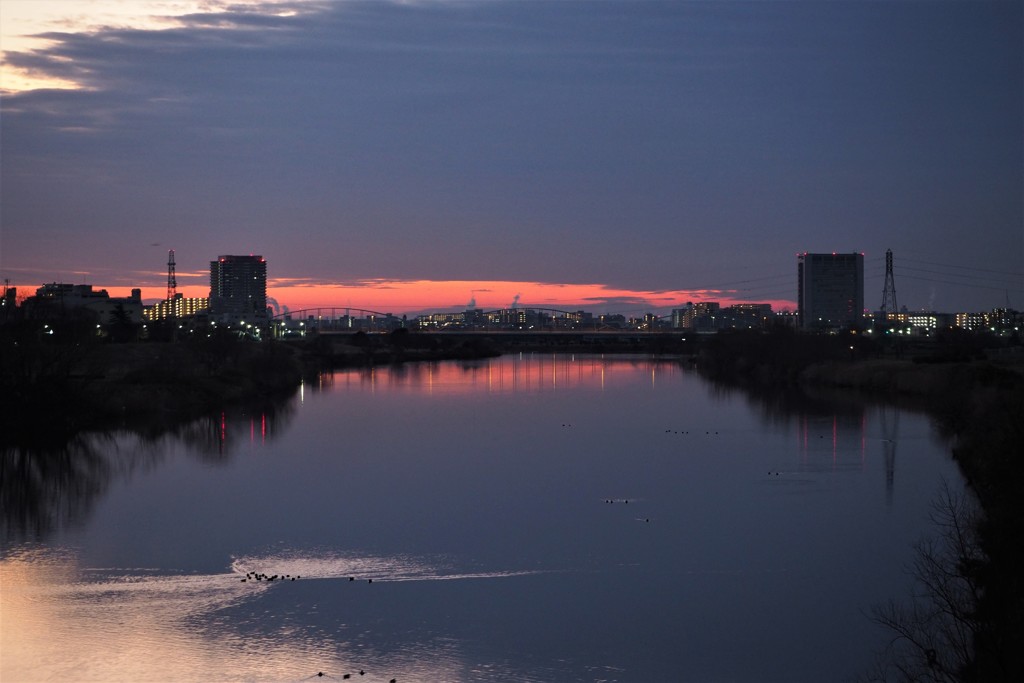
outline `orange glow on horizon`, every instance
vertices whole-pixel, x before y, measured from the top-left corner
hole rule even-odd
[[[268,295],[290,310],[333,307],[338,308],[352,307],[397,314],[430,310],[463,310],[470,307],[488,310],[507,308],[515,305],[521,308],[551,308],[572,311],[581,309],[595,313],[641,313],[647,310],[677,308],[690,301],[720,301],[723,306],[741,302],[771,303],[774,311],[795,308],[793,302],[788,300],[755,301],[726,290],[677,290],[653,291],[622,289],[600,284],[550,283],[507,281],[367,281],[349,284],[311,284],[279,280],[268,284]]]
[[[570,311],[583,310],[597,314],[641,315],[649,311],[679,308],[688,302],[717,301],[724,307],[736,303],[770,303],[774,311],[795,310],[795,302],[787,299],[764,299],[747,296],[736,290],[697,289],[685,290],[638,290],[618,288],[602,284],[552,283],[507,281],[421,280],[366,280],[347,283],[326,283],[299,279],[269,278],[267,293],[281,308],[293,311],[314,308],[343,308],[362,309],[398,315],[431,311],[464,310],[471,307],[486,310],[508,308],[514,304],[520,308],[550,308]],[[163,284],[149,282],[138,284],[144,301],[151,302],[163,299],[166,290]],[[180,274],[177,292],[188,298],[209,297],[208,284],[182,284]],[[106,289],[111,297],[128,297],[133,286],[108,286],[93,284],[95,290]],[[18,285],[11,284],[18,287],[19,300],[32,295],[42,284]]]

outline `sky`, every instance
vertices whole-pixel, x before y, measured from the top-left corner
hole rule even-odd
[[[911,310],[962,311],[1024,304],[1024,3],[971,0],[676,2],[599,0],[317,1],[119,0],[0,0],[0,276],[25,295],[46,282],[85,283],[121,295],[138,286],[149,301],[166,294],[168,250],[175,250],[178,290],[191,297],[209,294],[209,262],[222,254],[261,254],[268,262],[268,293],[282,310],[336,305],[397,313],[520,305],[623,314],[666,313],[688,301],[770,302],[778,309],[795,309],[798,252],[864,252],[866,308],[882,304],[886,249],[893,251],[897,302]]]

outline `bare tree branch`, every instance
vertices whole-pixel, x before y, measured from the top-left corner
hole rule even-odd
[[[978,512],[973,500],[952,490],[946,482],[933,505],[931,517],[937,528],[936,536],[923,539],[915,545],[915,558],[909,569],[920,589],[904,604],[892,600],[872,610],[872,620],[894,633],[892,639],[873,667],[864,677],[867,681],[890,683],[915,683],[919,682],[954,683],[961,680],[974,655],[974,642],[981,628],[975,615],[980,592],[975,569],[985,560],[976,535]]]

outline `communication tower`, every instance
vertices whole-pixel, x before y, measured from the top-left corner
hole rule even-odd
[[[883,293],[883,300],[881,306],[882,319],[886,320],[889,313],[898,313],[893,272],[893,258],[891,249],[886,250],[886,269]]]
[[[167,293],[166,299],[170,304],[176,296],[175,253],[173,249],[169,250],[167,266],[168,266]]]

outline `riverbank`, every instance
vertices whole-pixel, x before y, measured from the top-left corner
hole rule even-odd
[[[714,380],[762,392],[824,388],[854,392],[872,400],[908,402],[934,417],[937,427],[953,441],[952,453],[977,501],[981,514],[970,534],[979,546],[981,559],[954,554],[955,563],[940,569],[969,588],[974,598],[968,613],[957,615],[961,625],[970,630],[974,650],[965,669],[954,673],[956,681],[1024,681],[1024,537],[1024,366],[1018,354],[1000,354],[995,361],[981,354],[946,353],[941,347],[919,357],[887,358],[883,347],[856,337],[816,337],[782,334],[758,336],[722,335],[702,349],[698,364],[704,374]],[[914,643],[924,662],[930,647],[927,643]]]
[[[342,368],[414,362],[431,362],[445,360],[474,360],[499,356],[506,350],[489,337],[469,335],[454,337],[442,335],[415,333],[403,328],[388,334],[368,334],[361,332],[346,334],[317,335],[305,340],[285,343],[301,355],[305,366],[313,368]]]
[[[997,365],[987,361],[929,364],[900,361],[868,361],[844,368],[829,363],[808,367],[800,378],[807,385],[842,387],[876,395],[911,397],[934,416],[939,429],[953,437],[952,453],[977,501],[981,514],[974,532],[983,561],[959,562],[948,570],[976,590],[977,599],[970,614],[960,615],[973,631],[974,656],[959,680],[984,682],[1024,680],[1024,497],[1024,374],[1020,365]]]
[[[252,343],[226,337],[168,343],[5,344],[2,365],[3,374],[2,439],[4,444],[60,443],[84,431],[102,431],[126,426],[150,432],[158,432],[226,407],[267,404],[296,392],[303,375],[302,357],[281,345]]]
[[[483,337],[454,342],[413,334],[371,335],[360,333],[343,337],[316,337],[297,343],[247,339],[222,333],[170,342],[138,342],[112,343],[88,337],[56,344],[7,336],[0,347],[0,397],[0,445],[58,443],[86,431],[103,431],[126,427],[154,434],[224,409],[244,407],[263,410],[295,393],[303,380],[327,369],[427,361],[480,359],[500,355],[503,349]]]

